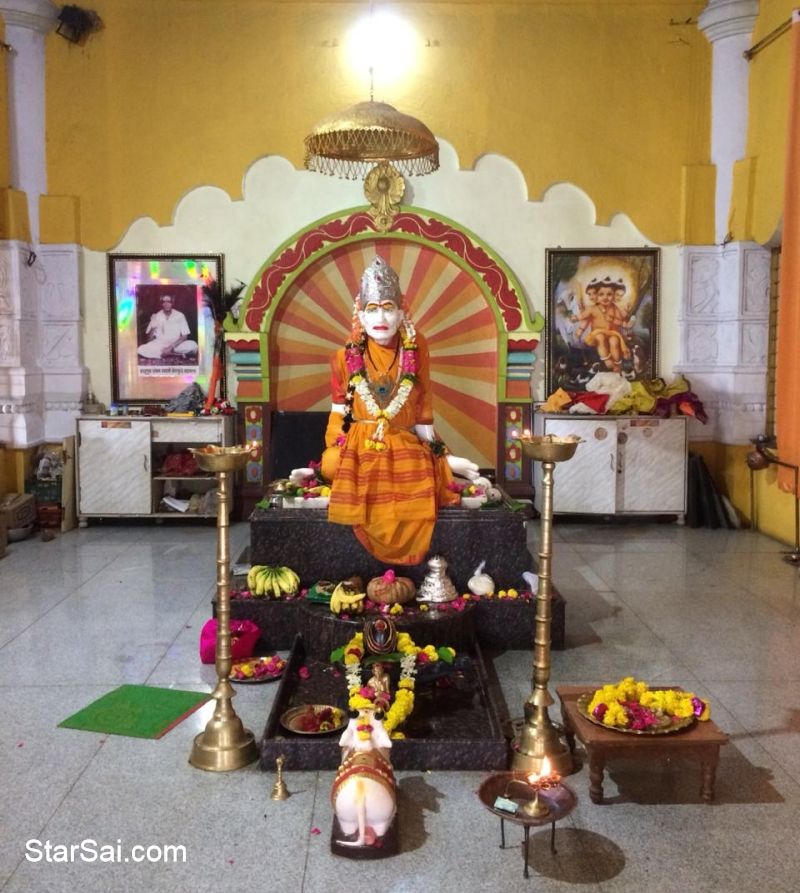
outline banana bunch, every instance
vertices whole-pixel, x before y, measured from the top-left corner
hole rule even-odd
[[[256,596],[264,596],[278,598],[296,593],[299,589],[300,579],[296,572],[286,566],[277,566],[253,565],[247,574],[247,588]]]
[[[330,610],[334,613],[362,613],[364,609],[364,603],[366,596],[366,591],[359,592],[353,589],[348,580],[337,584],[332,593],[330,603]]]

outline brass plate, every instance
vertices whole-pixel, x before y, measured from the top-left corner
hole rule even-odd
[[[588,711],[588,707],[593,697],[593,693],[587,693],[577,698],[577,706],[580,713],[589,721],[605,729],[622,733],[648,736],[668,734],[687,727],[693,724],[696,716],[693,715],[654,729],[646,729],[642,730],[605,725],[604,723],[596,718]]]
[[[280,718],[280,722],[284,729],[294,734],[308,736],[316,736],[332,734],[342,729],[346,722],[346,712],[330,705],[314,704],[291,708],[283,713]],[[333,710],[334,724],[331,728],[317,731],[306,731],[298,727],[298,723],[302,715],[308,712],[311,707],[317,716],[323,710]]]
[[[230,681],[236,684],[257,684],[274,681],[282,677],[286,665],[286,661],[274,655],[272,656],[256,657],[234,662],[231,668]],[[239,678],[235,675],[236,668],[242,668],[246,666],[251,666],[255,667],[260,664],[267,664],[275,658],[281,661],[281,668],[277,673],[247,676]]]

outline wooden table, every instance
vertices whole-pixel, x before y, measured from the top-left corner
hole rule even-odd
[[[590,799],[595,803],[603,803],[603,779],[607,761],[615,759],[662,760],[673,758],[688,758],[701,764],[701,797],[704,802],[712,803],[715,793],[715,779],[720,747],[728,742],[728,736],[711,721],[696,722],[687,728],[663,735],[646,735],[628,734],[605,728],[590,721],[578,711],[577,700],[581,695],[595,691],[599,686],[565,686],[555,687],[560,700],[564,728],[570,748],[574,750],[576,736],[583,745],[589,759]]]

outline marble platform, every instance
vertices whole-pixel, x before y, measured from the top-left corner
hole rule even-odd
[[[250,548],[238,558],[240,564],[287,565],[300,575],[302,587],[310,587],[320,579],[337,580],[358,574],[365,582],[387,569],[362,547],[349,527],[327,522],[327,509],[299,509],[271,508],[254,510],[250,518]],[[513,510],[505,503],[497,506],[474,509],[448,508],[440,510],[429,554],[442,554],[448,562],[448,574],[459,592],[467,592],[467,583],[481,560],[486,560],[485,571],[494,579],[497,589],[524,589],[523,572],[537,569],[528,547],[524,511]],[[474,622],[477,641],[484,650],[529,649],[533,647],[535,620],[535,603],[530,600],[479,600],[475,605]],[[302,601],[238,599],[231,599],[231,616],[235,619],[251,619],[262,628],[262,639],[257,647],[269,650],[290,649],[296,633],[302,632]],[[552,604],[551,645],[555,649],[563,649],[565,640],[565,601],[553,586]],[[397,566],[395,570],[420,585],[428,569],[425,563],[412,566]]]
[[[256,648],[258,654],[291,648],[296,634],[301,633],[307,641],[313,641],[308,630],[314,616],[309,616],[307,606],[314,614],[333,619],[333,615],[324,606],[307,604],[304,599],[278,600],[264,598],[246,599],[232,597],[231,603],[231,619],[250,619],[259,626],[262,633]],[[533,648],[535,625],[535,601],[495,599],[476,601],[468,610],[475,637],[483,651],[528,650]],[[565,648],[565,600],[554,590],[552,600],[551,645],[556,651]],[[348,636],[329,648],[331,637],[340,638],[343,634],[340,628],[329,636],[324,625],[318,629],[326,633],[323,645],[311,645],[315,652],[325,654],[346,641]],[[458,640],[452,639],[431,644],[458,644]],[[406,623],[401,616],[398,626],[403,629]],[[216,603],[212,600],[212,611],[216,617]],[[352,620],[353,625],[360,621]]]
[[[328,523],[326,508],[301,509],[271,508],[254,510],[250,517],[250,559],[253,564],[286,565],[297,571],[303,586],[310,586],[320,579],[344,579],[356,574],[366,580],[384,573],[387,567],[364,549],[349,526]],[[459,592],[467,592],[467,583],[481,560],[486,560],[485,572],[493,578],[498,589],[522,588],[524,584],[521,574],[532,569],[532,560],[527,544],[524,513],[502,505],[477,509],[447,508],[440,510],[428,555],[442,555],[448,561],[448,574]],[[419,586],[428,570],[427,563],[410,566],[394,566],[397,573],[410,578]]]
[[[401,728],[407,738],[394,741],[390,757],[395,770],[494,770],[507,768],[510,754],[509,743],[503,733],[508,711],[492,667],[485,664],[479,646],[472,646],[444,687],[440,680],[426,680],[422,673],[417,679],[414,711]],[[339,732],[320,735],[301,735],[287,731],[281,726],[280,718],[287,709],[306,704],[325,704],[347,709],[347,691],[344,673],[336,676],[327,660],[319,660],[307,654],[303,640],[299,635],[294,645],[260,741],[260,767],[266,771],[274,771],[277,757],[284,754],[288,770],[334,770],[340,765]],[[300,678],[297,672],[302,665],[309,670],[308,678]]]

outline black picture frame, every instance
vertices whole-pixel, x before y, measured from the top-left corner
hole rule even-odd
[[[109,254],[108,259],[110,346],[113,402],[125,404],[162,404],[171,400],[193,382],[207,392],[211,377],[217,339],[214,318],[203,291],[204,287],[216,282],[224,294],[224,259],[222,254],[147,255]]]

